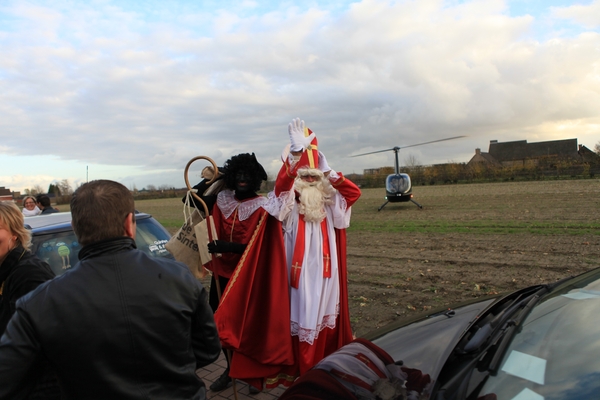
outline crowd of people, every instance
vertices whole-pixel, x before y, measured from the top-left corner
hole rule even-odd
[[[236,378],[249,384],[253,393],[283,385],[287,387],[329,355],[353,340],[348,308],[345,229],[350,225],[351,208],[360,196],[360,189],[340,172],[333,170],[318,145],[317,136],[298,118],[288,125],[289,144],[282,154],[282,163],[273,191],[264,196],[257,194],[268,176],[253,152],[232,156],[217,173],[223,187],[217,192],[209,190],[213,180],[204,179],[193,188],[206,203],[214,221],[216,237],[206,244],[213,260],[204,266],[213,273],[208,292],[185,264],[171,259],[150,258],[135,248],[136,227],[133,198],[126,186],[105,179],[86,183],[76,190],[71,199],[72,226],[82,247],[77,267],[55,279],[48,265],[29,252],[30,235],[23,227],[23,216],[55,212],[47,198],[25,198],[22,212],[13,204],[0,203],[0,344],[0,399],[41,398],[103,398],[204,399],[207,390],[195,370],[214,362],[222,351],[226,353],[227,369],[209,388],[212,392],[226,389]]]
[[[55,213],[59,212],[59,210],[51,205],[51,201],[49,196],[45,194],[39,194],[35,197],[29,195],[23,198],[23,205],[22,214],[26,217]]]

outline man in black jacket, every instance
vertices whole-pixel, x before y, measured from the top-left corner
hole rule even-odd
[[[83,247],[79,254],[80,261],[73,269],[41,286],[18,301],[16,311],[0,341],[0,399],[19,399],[27,395],[30,388],[26,378],[35,371],[40,355],[44,354],[56,370],[65,397],[71,399],[205,399],[205,387],[194,371],[218,359],[221,348],[206,291],[185,265],[169,259],[152,258],[137,250],[134,242],[136,230],[133,197],[126,187],[116,182],[100,180],[84,184],[74,194],[71,201],[72,224],[79,241]]]
[[[50,198],[47,195],[41,194],[36,197],[37,205],[42,211],[41,210],[41,215],[46,214],[57,213],[60,211],[59,210],[53,207],[52,207]]]

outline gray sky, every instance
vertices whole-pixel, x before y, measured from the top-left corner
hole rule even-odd
[[[489,141],[527,140],[531,142],[575,138],[591,149],[600,139],[600,0],[575,2],[551,0],[420,1],[296,1],[274,2],[243,1],[0,1],[0,184],[15,191],[68,178],[73,185],[91,179],[114,179],[131,188],[165,184],[184,187],[183,170],[188,160],[199,155],[211,156],[220,166],[231,155],[253,151],[272,177],[279,170],[281,149],[288,143],[287,123],[300,116],[315,133],[331,167],[347,174],[394,163],[392,151],[353,159],[351,155],[461,135],[468,138],[400,150],[400,162],[412,156],[421,164],[469,161],[477,147],[487,152]],[[192,170],[189,181],[197,182],[200,162]]]

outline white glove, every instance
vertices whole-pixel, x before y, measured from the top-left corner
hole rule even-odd
[[[323,172],[325,174],[330,171],[331,171],[331,169],[328,164],[326,158],[322,152],[320,151],[319,150],[318,166],[319,170]]]
[[[302,151],[308,147],[314,137],[316,136],[314,132],[309,136],[307,137],[304,136],[305,126],[305,122],[296,117],[288,126],[288,130],[291,144],[290,151],[294,152],[298,152]]]

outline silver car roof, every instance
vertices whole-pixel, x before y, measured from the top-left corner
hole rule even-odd
[[[71,212],[61,212],[59,213],[54,213],[50,214],[27,217],[24,218],[24,224],[32,229],[60,224],[65,223],[70,223],[72,218],[71,216]]]

